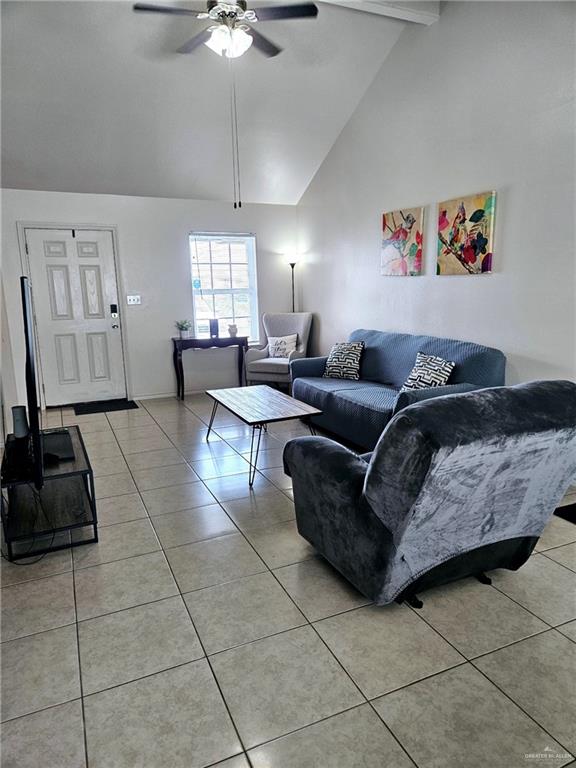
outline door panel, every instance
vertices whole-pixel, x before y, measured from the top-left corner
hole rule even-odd
[[[46,404],[50,406],[87,401],[126,397],[124,368],[121,338],[121,318],[111,318],[111,305],[119,305],[112,235],[110,231],[50,229],[26,229],[25,234],[30,265],[32,292],[37,323],[39,349]]]
[[[75,334],[58,334],[54,336],[55,342],[56,358],[58,374],[58,382],[62,384],[80,383],[80,377],[76,339]]]
[[[100,269],[99,265],[80,265],[79,270],[82,293],[84,319],[104,319],[104,306],[102,292],[102,283]]]

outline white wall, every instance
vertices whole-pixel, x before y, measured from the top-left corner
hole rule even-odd
[[[444,2],[440,22],[427,28],[412,26],[405,30],[305,194],[299,207],[300,248],[308,262],[302,265],[303,308],[319,314],[314,341],[317,351],[324,351],[357,327],[419,332],[472,340],[503,349],[508,358],[508,382],[539,378],[576,377],[575,323],[574,128],[575,31],[576,7],[571,3],[464,3]],[[379,272],[380,221],[382,212],[492,189],[498,190],[494,275],[435,277],[435,205],[427,208],[425,277],[380,277]]]
[[[257,240],[259,311],[290,311],[290,267],[284,263],[281,254],[294,248],[296,239],[296,214],[294,206],[247,205],[237,212],[227,203],[159,198],[149,198],[11,190],[3,190],[3,280],[14,363],[18,401],[25,402],[24,375],[24,355],[18,277],[22,273],[17,238],[17,222],[52,223],[65,225],[96,224],[117,227],[119,249],[118,260],[123,328],[126,343],[129,392],[132,397],[171,395],[175,393],[175,382],[171,359],[171,336],[176,335],[174,320],[192,316],[192,301],[188,245],[188,233],[193,230],[209,231],[254,232]],[[186,388],[190,391],[237,384],[236,349],[184,353]],[[127,307],[125,297],[128,292],[142,295],[142,305]]]

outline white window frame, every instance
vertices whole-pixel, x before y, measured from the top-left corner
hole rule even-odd
[[[211,289],[203,292],[207,295],[232,295],[236,293],[249,294],[251,326],[252,334],[249,338],[249,342],[259,343],[260,337],[258,298],[257,269],[256,238],[255,234],[249,233],[190,231],[189,236],[190,276],[191,280],[194,329],[195,336],[200,338],[208,337],[206,333],[201,335],[198,331],[195,304],[196,289],[194,287],[193,260],[193,246],[195,241],[210,242],[216,240],[224,240],[229,243],[240,242],[246,245],[247,256],[249,288]],[[232,284],[232,272],[231,274],[231,286]]]

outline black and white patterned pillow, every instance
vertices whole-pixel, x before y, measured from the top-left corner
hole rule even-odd
[[[359,380],[360,376],[360,362],[364,346],[364,341],[359,342],[349,342],[337,343],[332,347],[325,366],[324,377],[343,379]]]
[[[401,391],[408,390],[442,386],[447,383],[451,373],[455,366],[455,362],[447,361],[440,357],[420,353],[417,353],[416,362],[411,372],[405,382]]]

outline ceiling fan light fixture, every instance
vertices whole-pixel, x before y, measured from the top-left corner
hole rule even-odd
[[[252,36],[248,34],[246,30],[241,27],[235,27],[231,29],[223,24],[212,28],[210,39],[204,44],[220,56],[224,55],[228,58],[236,58],[242,55],[249,49],[252,44],[253,40]]]

